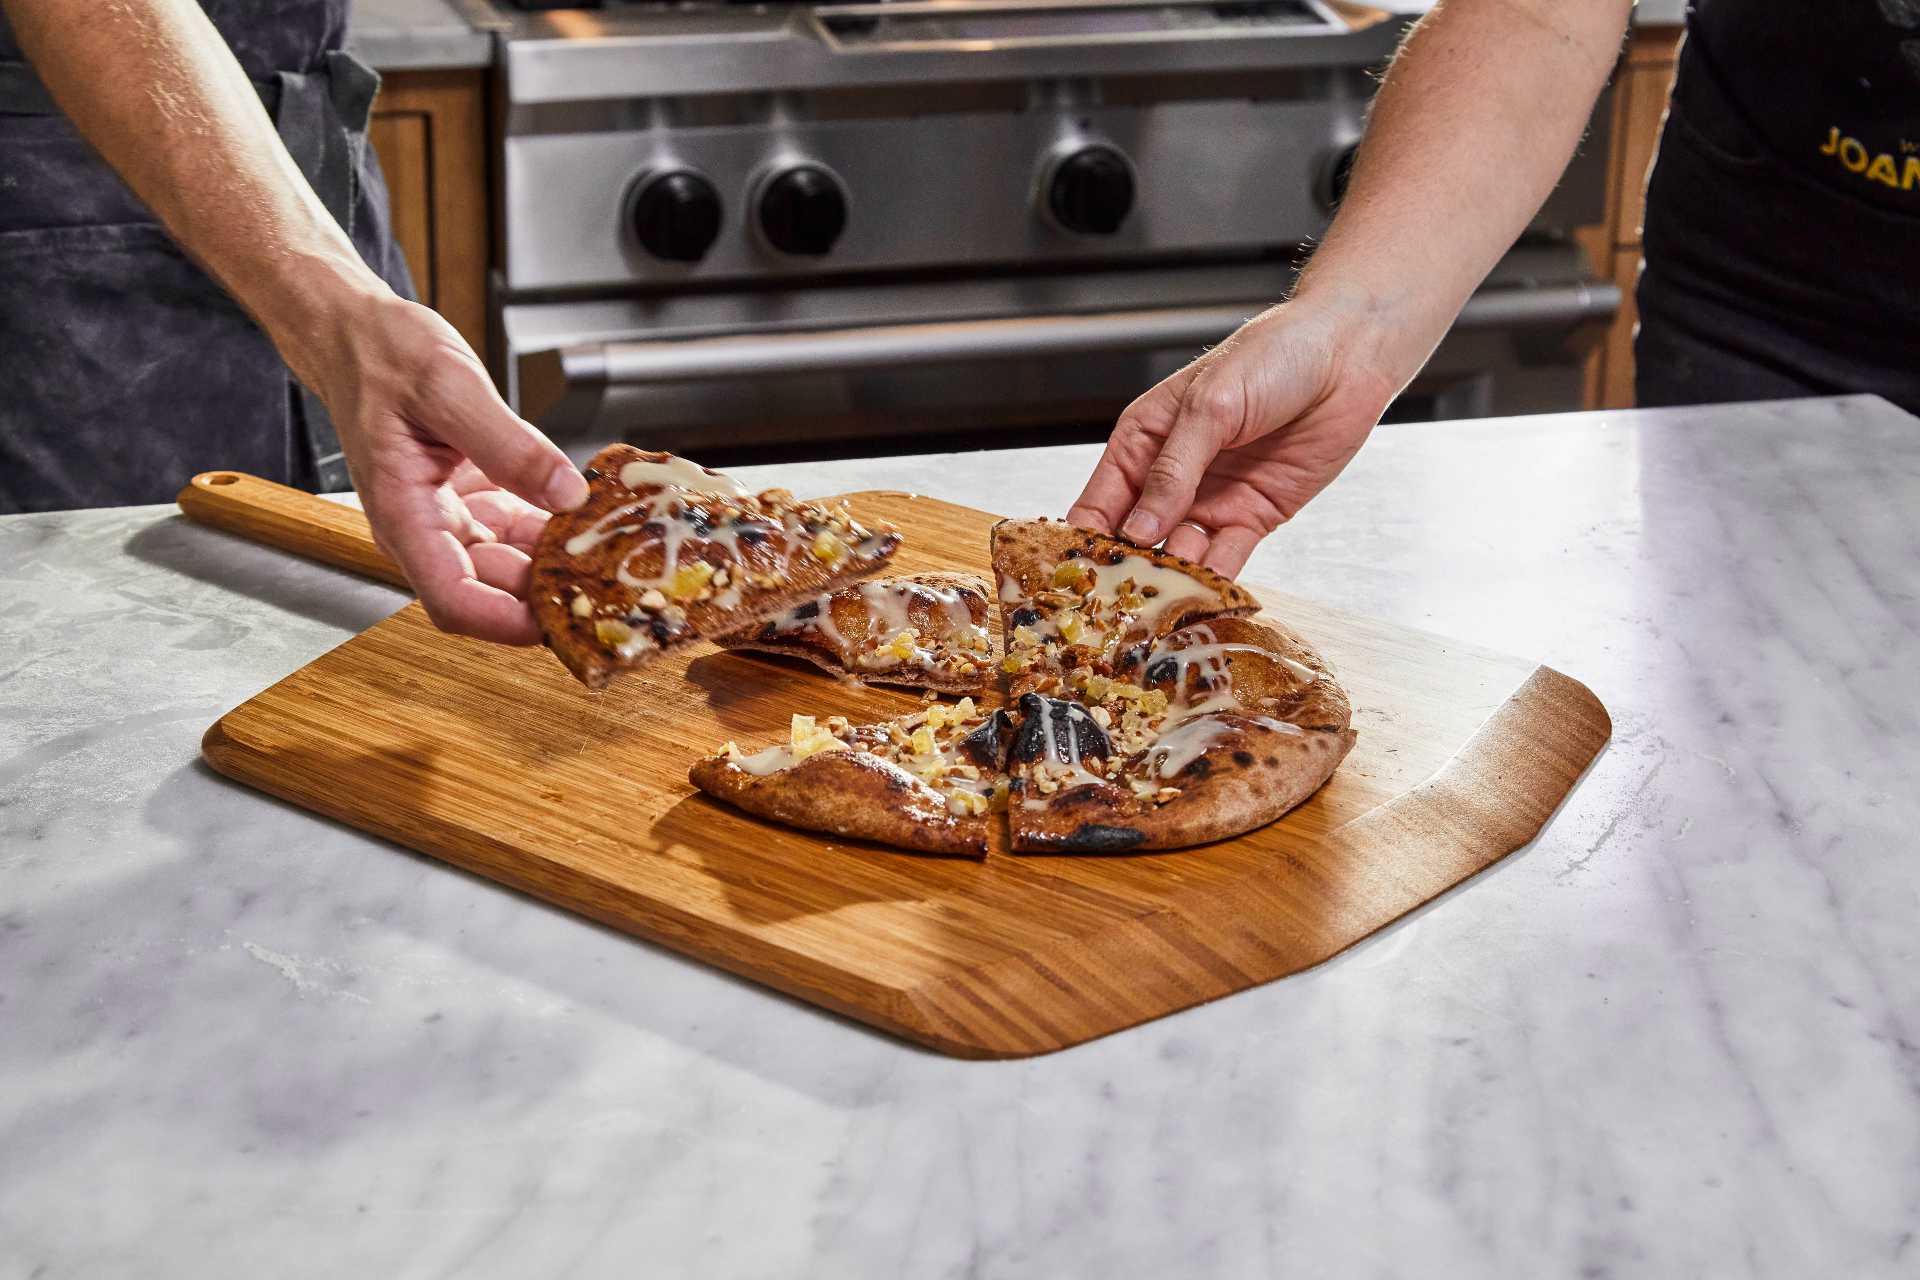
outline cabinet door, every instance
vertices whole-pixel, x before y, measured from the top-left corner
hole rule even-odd
[[[483,357],[487,349],[485,294],[489,246],[486,133],[486,78],[480,70],[402,71],[385,74],[368,133],[390,186],[394,232],[412,273],[421,301],[437,309]]]
[[[1637,28],[1618,76],[1605,234],[1582,239],[1597,272],[1610,277],[1626,296],[1595,362],[1589,369],[1587,408],[1632,408],[1634,376],[1632,341],[1637,315],[1632,301],[1640,266],[1640,236],[1646,177],[1654,157],[1672,85],[1681,32],[1680,27]]]

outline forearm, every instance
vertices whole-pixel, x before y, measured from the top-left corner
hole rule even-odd
[[[291,365],[304,378],[338,341],[355,301],[387,292],[300,173],[275,132],[254,87],[194,0],[112,0],[82,7],[65,0],[0,0],[28,58],[55,100],[84,136],[151,209],[177,242],[262,324]]]
[[[1396,58],[1378,95],[1342,207],[1298,284],[1294,297],[1359,310],[1382,348],[1374,354],[1390,377],[1405,379],[1417,371],[1473,291],[1530,221],[1566,168],[1616,57],[1632,0],[1442,0],[1418,25]]]

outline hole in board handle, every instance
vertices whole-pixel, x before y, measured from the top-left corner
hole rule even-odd
[[[237,483],[240,478],[236,473],[211,473],[205,477],[205,484],[212,486],[225,486]]]

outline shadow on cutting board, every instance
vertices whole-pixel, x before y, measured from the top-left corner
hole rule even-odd
[[[780,824],[739,813],[699,792],[683,798],[652,824],[653,833],[669,853],[696,861],[721,889],[730,908],[742,919],[756,925],[784,923],[815,915],[828,914],[868,903],[918,901],[927,895],[925,880],[903,881],[883,891],[870,879],[861,888],[848,878],[824,875],[807,882],[805,898],[774,893],[755,872],[756,858],[745,850],[751,842],[717,841],[711,838],[717,823],[739,822],[765,828]],[[901,859],[953,865],[962,874],[980,874],[981,863],[977,859],[906,851],[870,841],[818,834],[820,858],[863,862],[863,871]]]
[[[785,740],[792,714],[843,715],[856,723],[870,723],[911,713],[925,705],[924,700],[906,689],[863,685],[851,680],[839,680],[806,660],[782,655],[717,651],[693,659],[686,667],[686,680],[703,691],[712,714],[730,732],[768,741]],[[739,745],[749,745],[744,736]]]

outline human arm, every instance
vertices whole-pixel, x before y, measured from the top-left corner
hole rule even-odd
[[[119,0],[84,7],[65,0],[0,0],[26,55],[61,109],[190,254],[257,320],[293,371],[328,407],[377,538],[402,566],[434,620],[445,628],[504,642],[533,643],[540,637],[526,604],[527,553],[548,509],[569,509],[585,499],[585,482],[563,453],[505,406],[467,343],[433,311],[398,298],[366,265],[284,149],[250,81],[194,0]]]
[[[1261,537],[1292,516],[1347,465],[1390,402],[1418,372],[1473,291],[1529,222],[1565,168],[1616,58],[1632,0],[1442,0],[1413,28],[1377,94],[1342,206],[1288,300],[1250,321],[1226,341],[1146,392],[1122,413],[1105,451],[1069,519],[1146,545],[1165,539],[1169,550],[1229,574],[1237,573]]]

